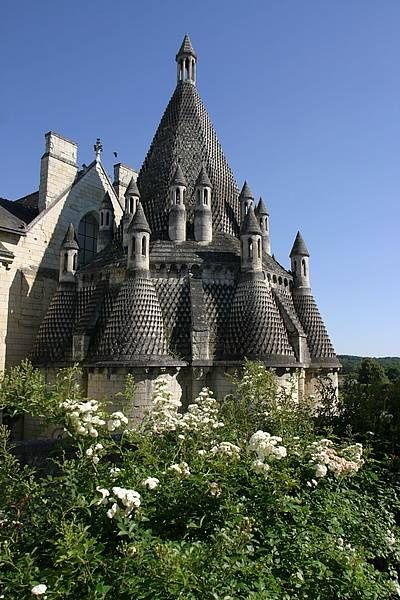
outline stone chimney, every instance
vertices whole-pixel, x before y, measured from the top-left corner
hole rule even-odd
[[[136,181],[138,176],[137,172],[132,168],[128,166],[120,163],[114,165],[114,179],[113,186],[119,200],[121,207],[124,207],[125,197],[125,193],[130,182],[132,178]]]
[[[78,170],[77,159],[77,144],[67,139],[56,133],[51,131],[45,134],[45,152],[41,159],[40,179],[39,190],[39,211],[45,210],[55,199],[72,185],[75,179]]]

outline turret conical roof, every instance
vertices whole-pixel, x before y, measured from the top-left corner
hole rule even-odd
[[[108,190],[105,194],[101,204],[101,209],[106,209],[113,210],[113,207],[111,199]]]
[[[203,164],[213,185],[214,198],[212,216],[214,231],[238,236],[240,219],[237,186],[232,172],[225,157],[210,119],[195,86],[183,83],[177,86],[162,118],[138,177],[138,184],[141,194],[141,200],[146,212],[154,239],[168,239],[169,195],[171,176],[177,163],[182,167],[187,183],[187,198],[191,199],[194,193],[195,185],[199,172],[199,166]],[[187,204],[187,223],[193,223],[195,202]]]
[[[239,196],[240,199],[253,199],[254,201],[254,195],[251,190],[247,182],[248,181],[245,181]]]
[[[255,214],[258,216],[268,216],[269,214],[268,210],[263,199],[260,197],[258,204],[255,210]]]
[[[177,60],[182,56],[190,55],[194,57],[194,58],[198,58],[195,52],[190,39],[187,33],[184,37],[183,41],[179,50],[176,56],[176,60]]]
[[[243,221],[241,229],[241,235],[245,234],[249,234],[262,235],[261,230],[254,212],[253,206],[250,206],[246,215]]]
[[[127,232],[138,231],[151,233],[151,231],[142,206],[139,200],[137,206],[136,211],[132,219]]]
[[[212,188],[212,184],[209,178],[205,168],[204,165],[203,165],[196,181],[195,185],[198,186],[206,186]]]
[[[79,250],[79,246],[75,233],[74,224],[70,223],[63,241],[62,246],[65,249],[74,249]]]
[[[179,163],[178,163],[175,170],[171,183],[171,184],[176,185],[181,185],[186,187],[187,186],[187,182],[182,170],[182,169]]]
[[[299,231],[298,231],[291,251],[290,253],[290,257],[295,256],[310,256],[308,250],[302,237]]]
[[[135,196],[140,197],[140,193],[135,179],[132,177],[127,188],[125,193],[125,197],[130,196]]]

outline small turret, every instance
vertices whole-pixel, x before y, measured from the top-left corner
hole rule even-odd
[[[248,185],[247,181],[245,181],[242,189],[239,196],[240,211],[241,219],[241,224],[243,223],[250,206],[252,206],[254,202],[254,196]]]
[[[195,184],[195,200],[196,198],[194,217],[194,236],[196,241],[206,243],[212,241],[212,223],[211,198],[212,184],[203,165]]]
[[[294,289],[308,291],[310,290],[309,258],[309,252],[301,235],[298,231],[290,254],[291,262],[291,268],[294,279]]]
[[[128,242],[128,270],[133,271],[142,271],[149,272],[149,249],[150,235],[151,231],[141,204],[139,200],[136,211],[127,230]]]
[[[268,210],[262,198],[260,196],[259,202],[255,210],[255,214],[258,220],[260,227],[262,235],[262,243],[263,255],[271,255],[271,248],[269,230],[269,215]]]
[[[135,179],[132,177],[127,188],[124,196],[125,198],[125,206],[123,218],[123,246],[126,247],[128,246],[128,242],[127,231],[131,220],[136,211],[137,205],[140,199],[140,193]]]
[[[78,264],[78,257],[79,245],[75,233],[74,227],[72,223],[70,223],[63,241],[60,248],[60,259],[59,278],[59,282],[75,282],[75,275]]]
[[[99,231],[97,241],[97,252],[100,252],[104,248],[112,241],[114,230],[114,211],[110,196],[107,191],[100,207],[100,220]]]
[[[177,82],[179,83],[188,82],[194,84],[196,83],[196,66],[197,56],[194,50],[188,35],[186,35],[176,56],[177,68]]]
[[[170,187],[170,200],[171,206],[169,214],[169,237],[171,241],[182,242],[186,240],[186,208],[184,202],[184,198],[187,187],[187,183],[179,163],[178,162]]]
[[[262,271],[262,235],[261,230],[254,212],[253,206],[250,205],[243,221],[240,233],[241,247],[241,270],[245,272],[258,272]]]

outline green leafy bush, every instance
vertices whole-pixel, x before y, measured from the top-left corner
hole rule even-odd
[[[139,428],[131,428],[120,411],[109,415],[100,404],[83,398],[70,371],[60,374],[61,383],[50,392],[54,420],[64,425],[73,448],[57,457],[57,474],[44,476],[18,464],[7,443],[7,431],[2,428],[0,450],[0,592],[5,598],[114,599],[290,600],[391,599],[400,595],[397,571],[400,557],[399,488],[384,463],[375,461],[357,442],[317,434],[309,402],[294,402],[288,395],[278,392],[274,378],[258,363],[247,363],[233,395],[218,402],[206,388],[184,415],[162,381],[158,385],[151,410]],[[29,397],[19,408],[29,411]]]

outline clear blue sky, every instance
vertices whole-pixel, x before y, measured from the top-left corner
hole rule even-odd
[[[240,186],[245,177],[256,194],[262,194],[270,209],[272,248],[278,260],[288,267],[288,256],[297,228],[301,230],[311,253],[312,287],[337,352],[375,356],[400,355],[400,213],[399,202],[400,180],[400,0],[248,0],[180,2],[173,0],[119,1],[3,0],[1,9],[0,196],[15,199],[36,189],[45,132],[52,129],[78,142],[80,163],[93,160],[92,145],[98,135],[103,141],[105,166],[112,172],[113,151],[118,151],[118,159],[139,168],[175,84],[175,53],[187,31],[198,54],[198,87]]]

